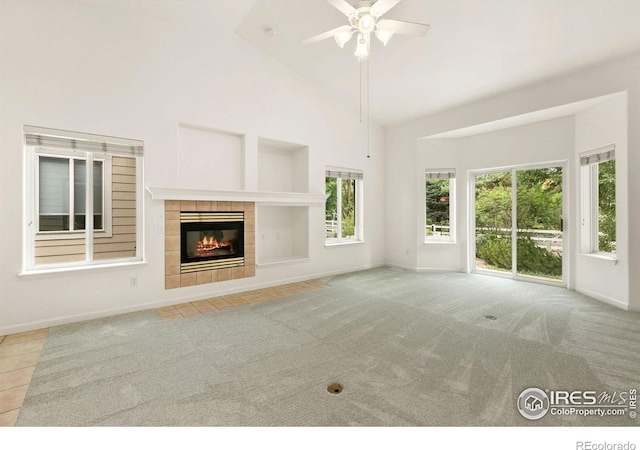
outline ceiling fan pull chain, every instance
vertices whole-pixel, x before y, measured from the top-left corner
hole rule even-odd
[[[366,115],[367,121],[367,158],[370,158],[370,105],[369,101],[370,83],[369,59],[369,58],[367,58],[366,63],[366,74],[367,78],[366,83],[366,105],[367,111]]]
[[[359,61],[359,120],[361,124],[362,122],[362,90],[363,92],[362,83],[362,61]]]

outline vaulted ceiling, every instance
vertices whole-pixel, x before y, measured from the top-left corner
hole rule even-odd
[[[402,0],[383,16],[387,18],[430,24],[430,30],[422,37],[395,35],[385,48],[374,37],[368,65],[360,65],[354,55],[355,38],[341,49],[332,38],[308,45],[301,44],[304,39],[348,23],[347,18],[326,0],[116,0],[59,0],[70,6],[92,4],[105,11],[120,10],[133,17],[143,15],[177,23],[181,26],[215,30],[238,36],[318,86],[322,90],[357,110],[361,104],[360,84],[369,69],[369,100],[371,118],[383,125],[393,125],[481,99],[640,51],[640,0]],[[345,0],[354,6],[360,0]]]
[[[370,59],[361,67],[354,55],[354,39],[341,49],[332,38],[308,45],[302,44],[303,39],[348,23],[346,17],[326,0],[255,0],[249,9],[243,0],[245,11],[235,31],[239,36],[349,105],[358,108],[361,100],[360,84],[369,69],[369,97],[371,118],[384,125],[392,125],[495,95],[502,92],[578,70],[584,67],[640,51],[640,0],[403,0],[383,17],[430,24],[430,31],[424,37],[394,36],[386,47],[373,38]],[[366,89],[362,99],[366,107]]]

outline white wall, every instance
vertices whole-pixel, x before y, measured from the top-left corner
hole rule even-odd
[[[366,128],[359,123],[358,113],[330,99],[307,82],[239,39],[223,17],[213,17],[200,28],[186,27],[166,14],[127,14],[127,7],[111,8],[108,2],[71,2],[60,0],[2,0],[0,19],[0,152],[0,317],[0,335],[72,321],[209,297],[214,295],[378,265],[384,263],[384,248],[374,244],[384,241],[384,137],[382,129],[373,123],[371,137],[372,159],[366,159]],[[164,241],[161,228],[163,202],[144,197],[146,264],[138,267],[90,270],[21,278],[23,185],[23,128],[24,124],[144,140],[145,144],[145,185],[159,187],[203,187],[200,180],[192,186],[184,173],[194,162],[180,159],[190,156],[191,150],[178,150],[178,124],[183,123],[244,136],[244,188],[256,191],[259,137],[309,145],[309,190],[315,193],[323,193],[325,165],[364,169],[366,244],[327,249],[324,245],[324,208],[316,205],[309,210],[309,263],[261,269],[252,278],[164,291]],[[130,277],[138,277],[138,287],[130,287]],[[139,0],[131,8],[141,11]],[[160,4],[149,0],[150,8]]]
[[[226,132],[181,124],[178,127],[177,164],[177,183],[179,188],[192,189],[243,190],[244,186],[245,171],[244,166],[244,140],[242,136],[231,134]]]
[[[629,173],[640,171],[640,128],[626,125],[640,123],[640,55],[636,54],[507,93],[451,110],[439,113],[388,129],[386,137],[388,153],[386,162],[387,204],[386,234],[395,238],[387,247],[387,261],[391,264],[412,268],[445,268],[465,271],[466,242],[457,245],[423,246],[422,229],[424,206],[421,172],[426,167],[461,167],[457,174],[466,169],[565,159],[570,159],[570,186],[575,197],[577,160],[576,154],[581,146],[603,141],[624,142],[622,159],[616,165]],[[603,271],[598,270],[599,261],[579,261],[574,255],[569,255],[573,260],[569,273],[571,286],[624,308],[640,310],[640,278],[628,275],[640,272],[640,235],[629,232],[626,247],[628,267],[622,262]],[[549,122],[462,139],[422,141],[421,138],[568,105],[622,92],[626,94],[615,99],[626,97],[626,108],[615,102],[591,109],[576,115],[570,120],[560,119]],[[638,229],[640,222],[640,178],[621,175],[619,179],[618,201],[628,205],[628,211],[621,210],[618,232],[624,241],[625,230]],[[572,250],[577,251],[576,237],[579,231],[575,198],[572,197],[571,240]],[[505,151],[513,147],[511,140],[518,141],[526,137],[533,146]],[[466,210],[458,204],[458,227],[466,226]],[[466,187],[464,181],[458,178],[458,199]],[[617,287],[612,289],[609,284],[612,275]],[[413,208],[416,214],[407,214]],[[474,154],[473,147],[481,150]]]

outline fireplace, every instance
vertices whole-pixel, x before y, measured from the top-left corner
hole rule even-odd
[[[189,273],[208,270],[238,267],[244,266],[244,212],[180,212],[180,273]]]

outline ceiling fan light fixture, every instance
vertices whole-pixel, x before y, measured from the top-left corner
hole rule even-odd
[[[356,49],[354,53],[355,56],[362,60],[369,56],[369,35],[364,35],[360,33],[358,36],[358,39]]]
[[[334,35],[334,38],[339,47],[343,48],[346,43],[350,40],[353,34],[353,30],[346,30],[341,32]]]
[[[311,37],[302,41],[303,44],[310,44],[333,37],[340,48],[344,48],[357,31],[357,38],[355,54],[360,61],[369,57],[371,49],[371,35],[374,34],[386,46],[394,35],[422,36],[429,30],[429,25],[420,23],[385,18],[381,17],[388,11],[403,0],[325,0],[346,16],[349,23]]]
[[[376,24],[376,20],[371,14],[365,13],[359,16],[358,23],[358,30],[363,34],[368,34],[374,31]]]
[[[394,34],[394,32],[387,29],[382,28],[378,28],[375,32],[376,37],[382,42],[384,46],[386,46]]]

